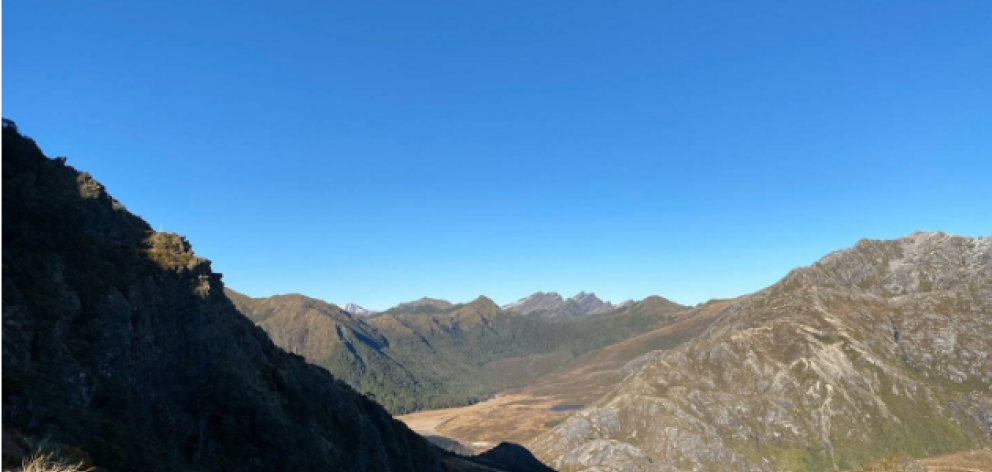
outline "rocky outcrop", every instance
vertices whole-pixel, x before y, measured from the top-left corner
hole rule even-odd
[[[937,233],[915,233],[897,241],[861,241],[852,249],[833,253],[812,266],[795,270],[774,286],[730,304],[699,337],[672,350],[652,352],[628,364],[626,379],[606,396],[530,444],[539,457],[566,471],[622,471],[729,470],[751,471],[851,469],[902,451],[919,458],[962,449],[992,446],[992,354],[992,238],[966,238]]]
[[[606,312],[615,308],[612,303],[601,300],[593,293],[580,292],[566,301],[566,305],[574,305],[574,309],[570,307],[566,308],[566,312],[575,312],[587,315]]]

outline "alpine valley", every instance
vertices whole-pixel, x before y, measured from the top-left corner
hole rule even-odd
[[[42,449],[95,470],[229,471],[560,471],[564,472],[787,471],[990,471],[992,440],[992,238],[919,231],[894,240],[863,240],[789,273],[768,288],[740,297],[684,306],[659,296],[613,304],[585,291],[568,298],[544,291],[502,306],[483,295],[464,304],[426,297],[377,312],[352,303],[341,306],[299,294],[252,298],[227,287],[181,235],[155,231],[116,200],[93,177],[47,156],[10,121],[3,121],[3,463],[13,469]]]

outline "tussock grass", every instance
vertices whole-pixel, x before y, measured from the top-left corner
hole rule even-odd
[[[93,469],[85,466],[82,461],[72,462],[56,452],[48,451],[39,451],[24,460],[19,472],[87,472]]]

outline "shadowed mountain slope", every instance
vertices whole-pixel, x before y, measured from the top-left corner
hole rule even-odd
[[[358,390],[374,397],[390,411],[401,412],[424,408],[433,408],[474,401],[481,397],[470,394],[450,395],[439,371],[454,378],[473,378],[476,374],[465,365],[430,366],[430,362],[422,363],[410,358],[402,351],[393,350],[390,340],[364,318],[358,319],[334,305],[298,294],[259,298],[250,298],[228,289],[227,294],[240,311],[266,331],[276,344],[290,352],[301,355],[310,362],[325,368]]]
[[[537,455],[565,471],[784,470],[823,470],[852,469],[900,452],[920,457],[992,445],[992,357],[992,238],[966,238],[937,233],[915,233],[898,241],[860,241],[854,248],[830,254],[812,266],[795,270],[772,287],[730,303],[717,314],[718,319],[694,340],[673,349],[649,353],[627,364],[623,382],[597,401],[531,443]]]
[[[33,444],[45,439],[63,447],[63,452],[104,470],[195,471],[239,470],[244,471],[445,471],[444,454],[391,417],[383,408],[303,359],[277,348],[265,333],[240,314],[224,294],[220,275],[212,272],[208,261],[195,255],[186,240],[174,234],[156,232],[116,201],[90,176],[44,156],[33,141],[21,135],[12,122],[3,121],[3,424],[5,467],[18,465]]]

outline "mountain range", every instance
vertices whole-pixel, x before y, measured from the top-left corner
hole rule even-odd
[[[862,240],[853,247],[827,255],[812,266],[796,269],[768,288],[736,299],[717,300],[679,311],[675,319],[577,357],[568,364],[494,400],[447,415],[433,430],[467,444],[490,444],[511,438],[524,444],[543,461],[561,471],[590,472],[725,471],[899,470],[986,471],[992,469],[992,435],[992,268],[992,238],[955,236],[937,232],[919,232],[894,240]],[[441,413],[426,412],[403,418],[414,426]],[[914,461],[901,454],[931,460]],[[637,305],[652,306],[650,298]]]
[[[484,296],[463,304],[425,297],[375,314],[352,304],[344,308],[299,294],[252,298],[229,289],[183,236],[155,231],[116,200],[91,176],[47,156],[9,120],[3,120],[3,466],[16,469],[40,449],[97,470],[226,471],[286,470],[523,472],[527,471],[598,472],[901,470],[986,471],[992,439],[992,238],[918,232],[893,240],[865,240],[791,272],[767,288],[740,297],[685,307],[659,296],[614,305],[584,291],[570,298],[542,291],[503,308]],[[433,409],[464,405],[439,417]],[[429,427],[411,431],[416,415]],[[413,413],[399,421],[390,414]]]
[[[568,319],[609,312],[631,306],[636,302],[630,299],[616,306],[611,303],[600,299],[593,293],[581,292],[574,296],[566,299],[556,292],[537,292],[516,302],[502,306],[503,310],[511,311],[519,314],[546,319]],[[446,300],[425,297],[411,302],[401,303],[384,311],[391,314],[441,313],[452,309],[457,305]],[[372,316],[380,312],[367,309],[354,303],[347,303],[340,308],[356,317]]]
[[[334,305],[301,295],[288,295],[252,299],[228,288],[227,294],[242,313],[266,331],[277,345],[325,368],[360,391],[373,396],[391,412],[399,414],[425,409],[466,405],[483,400],[504,389],[526,386],[541,377],[562,369],[587,352],[621,341],[653,327],[675,321],[685,307],[657,297],[610,312],[609,319],[602,317],[577,318],[567,323],[560,323],[539,317],[523,316],[517,311],[505,310],[485,296],[463,305],[427,298],[401,304],[374,316],[356,317]]]
[[[992,435],[990,379],[990,299],[991,238],[966,238],[937,233],[917,233],[894,241],[863,241],[851,249],[834,253],[810,267],[796,270],[768,289],[734,300],[710,302],[690,310],[657,296],[609,310],[589,293],[563,300],[560,295],[540,292],[501,309],[485,298],[463,305],[441,303],[429,309],[416,302],[381,321],[366,319],[385,339],[395,338],[416,317],[432,328],[408,333],[434,355],[455,337],[469,339],[478,352],[457,351],[430,359],[461,359],[484,355],[489,362],[470,365],[456,378],[473,378],[472,372],[485,372],[481,379],[513,379],[517,382],[490,383],[492,393],[515,388],[589,405],[542,434],[523,438],[539,457],[562,471],[777,470],[833,470],[853,468],[889,454],[908,452],[918,457],[989,446]],[[541,333],[537,338],[548,339],[552,330],[569,339],[588,339],[595,332],[637,319],[636,329],[614,331],[612,339],[575,349],[560,357],[525,342],[510,358],[494,359],[492,352],[506,352],[499,340],[518,339],[521,332]],[[504,419],[481,419],[462,440],[473,443],[481,429],[501,430],[509,422],[526,421],[511,414]],[[465,306],[490,316],[452,330],[433,329],[456,318]],[[484,398],[490,392],[477,391],[468,403]],[[450,378],[436,384],[451,392]],[[418,363],[390,355],[406,366]],[[478,339],[465,333],[487,333]],[[566,308],[588,306],[587,312]]]

